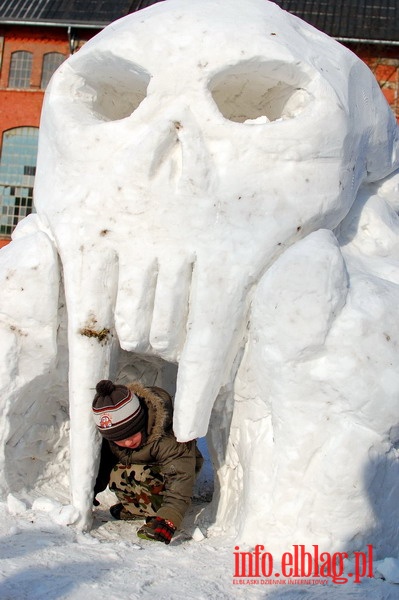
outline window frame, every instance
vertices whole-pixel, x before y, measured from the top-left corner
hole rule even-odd
[[[25,50],[18,50],[11,53],[10,60],[10,64],[8,78],[8,88],[15,89],[29,89],[31,85],[31,81],[33,64],[33,52]]]

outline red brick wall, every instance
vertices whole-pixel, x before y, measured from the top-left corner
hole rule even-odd
[[[33,58],[32,73],[30,85],[30,90],[35,90],[40,89],[40,85],[43,54],[50,52],[58,52],[63,53],[67,57],[69,53],[67,31],[63,29],[52,28],[12,27],[8,26],[3,29],[4,41],[1,73],[0,78],[0,88],[5,89],[8,83],[8,77],[11,54],[16,51],[27,51],[33,53]]]
[[[8,90],[0,89],[0,145],[3,132],[11,128],[25,126],[39,126],[41,109],[44,94],[41,90],[32,93],[28,90]]]
[[[2,60],[0,76],[0,140],[4,131],[13,127],[26,126],[39,126],[41,109],[44,92],[40,88],[42,69],[43,55],[49,52],[60,52],[67,58],[69,54],[67,31],[62,29],[52,28],[41,29],[29,27],[9,27],[0,29],[0,35],[4,36]],[[22,50],[33,53],[32,72],[29,88],[21,90],[13,89],[7,89],[11,56],[13,52]]]
[[[43,55],[52,52],[57,52],[69,57],[70,49],[67,28],[49,27],[11,26],[2,26],[0,30],[0,50],[1,54],[0,63],[1,67],[0,74],[0,156],[1,154],[1,145],[4,131],[12,128],[26,126],[39,127],[44,91],[40,89],[43,59]],[[8,89],[8,84],[11,56],[14,51],[27,51],[32,53],[32,70],[29,89]],[[75,37],[77,34],[76,47],[80,46],[98,32],[95,30],[75,30]],[[10,241],[0,236],[0,248]]]
[[[379,45],[375,44],[355,44],[347,46],[366,63],[374,74],[385,96],[399,123],[399,47]]]
[[[43,56],[48,53],[53,52],[64,54],[66,59],[70,52],[67,28],[45,27],[2,26],[0,30],[0,34],[3,38],[0,77],[0,137],[5,130],[12,127],[25,126],[39,126],[40,115],[44,92],[40,89],[42,70]],[[27,51],[32,53],[33,57],[30,87],[22,90],[18,89],[8,89],[9,72],[12,53],[17,51]],[[81,45],[98,31],[92,31],[80,30],[78,45]]]

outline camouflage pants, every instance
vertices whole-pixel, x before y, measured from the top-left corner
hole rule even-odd
[[[109,489],[113,491],[126,510],[134,515],[146,517],[147,516],[153,516],[161,506],[163,500],[164,478],[159,469],[156,465],[140,465],[136,464],[128,466],[119,463],[113,469],[110,476]]]

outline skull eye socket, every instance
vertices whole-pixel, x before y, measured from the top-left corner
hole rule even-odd
[[[296,65],[279,62],[263,63],[256,61],[249,61],[235,66],[218,74],[210,81],[209,88],[214,101],[223,117],[231,121],[239,123],[260,123],[296,117],[311,101],[312,97],[306,88],[309,83],[309,77]]]
[[[75,98],[85,107],[89,118],[102,121],[114,121],[124,119],[132,114],[146,97],[148,85],[151,77],[149,73],[140,67],[119,57],[100,55],[100,56],[91,57],[80,64],[76,72],[78,82],[75,88]]]

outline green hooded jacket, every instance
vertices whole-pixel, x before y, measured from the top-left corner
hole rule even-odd
[[[173,406],[171,396],[164,390],[158,387],[144,387],[139,381],[126,385],[139,399],[147,414],[147,425],[142,444],[139,448],[133,449],[124,448],[103,438],[99,471],[94,490],[94,496],[107,487],[111,471],[116,464],[130,466],[134,464],[147,465],[157,465],[164,478],[164,488],[162,505],[157,512],[157,516],[171,521],[178,528],[191,501],[196,476],[203,463],[203,458],[197,447],[195,440],[187,442],[177,442],[172,429],[173,419]]]

